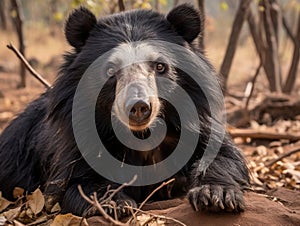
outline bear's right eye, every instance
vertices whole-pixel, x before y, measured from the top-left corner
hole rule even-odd
[[[155,69],[159,74],[163,74],[166,70],[166,65],[163,63],[157,63]]]
[[[109,77],[113,77],[115,74],[115,69],[113,67],[109,67],[107,70],[107,72],[106,72]]]

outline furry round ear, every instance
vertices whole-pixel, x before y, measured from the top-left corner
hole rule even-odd
[[[203,23],[200,13],[191,5],[189,4],[183,4],[178,6],[171,10],[167,16],[167,19],[171,24],[177,33],[184,38],[187,42],[191,43],[199,34],[201,31]]]
[[[97,21],[97,20],[94,14],[86,8],[85,7],[82,7],[75,9],[69,16],[66,22],[65,29],[65,34],[66,38],[70,45],[74,47],[79,51],[86,41],[92,28],[96,25]]]

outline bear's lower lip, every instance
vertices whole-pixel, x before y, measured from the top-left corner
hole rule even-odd
[[[140,123],[132,122],[134,123],[129,122],[129,126],[130,130],[135,131],[142,131],[148,128],[149,126],[149,120],[147,120],[147,122]]]

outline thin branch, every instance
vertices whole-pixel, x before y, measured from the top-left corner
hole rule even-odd
[[[284,158],[285,158],[289,156],[298,152],[300,152],[300,147],[298,147],[284,154],[268,163],[265,165],[268,167],[272,166],[272,165],[281,160]]]
[[[81,196],[89,203],[95,207],[106,220],[115,225],[122,226],[126,226],[130,225],[130,223],[131,219],[134,219],[136,223],[137,221],[136,215],[139,213],[144,213],[155,218],[169,220],[179,224],[179,225],[186,226],[185,224],[173,218],[154,214],[144,211],[140,210],[146,202],[153,196],[153,194],[163,187],[171,183],[175,180],[174,178],[166,182],[164,182],[158,187],[154,190],[151,193],[140,205],[139,208],[135,208],[131,206],[125,206],[123,207],[129,209],[132,215],[132,218],[126,223],[123,223],[113,218],[109,215],[106,212],[103,208],[103,203],[107,201],[111,201],[112,197],[119,191],[126,186],[132,185],[136,180],[137,179],[137,175],[135,175],[131,181],[122,185],[117,189],[113,190],[113,192],[110,196],[99,203],[98,197],[96,192],[93,193],[93,196],[89,197],[84,193],[82,188],[81,185],[78,185],[78,189]],[[115,203],[109,203],[114,207],[115,215],[116,217],[116,208]],[[108,195],[108,192],[106,192],[106,195]]]
[[[51,87],[50,83],[47,82],[39,73],[34,70],[25,58],[15,46],[11,43],[7,45],[7,48],[13,51],[22,62],[31,74],[39,81],[48,89],[52,88]]]
[[[144,201],[140,204],[139,209],[141,209],[144,205],[154,194],[155,193],[163,187],[175,181],[175,178],[171,178],[173,179],[168,180],[170,181],[164,182],[158,187],[150,193]]]
[[[110,196],[102,201],[101,200],[101,204],[106,203],[111,200],[112,200],[112,199],[116,193],[117,193],[125,187],[132,185],[137,179],[137,175],[134,175],[133,179],[127,183],[125,183],[118,187],[117,189],[113,190]]]
[[[257,78],[259,74],[260,70],[263,65],[262,61],[260,61],[260,63],[256,70],[255,74],[252,79],[251,84],[252,84],[250,92],[248,96],[245,97],[248,99],[246,99],[244,108],[246,112],[248,109],[249,103],[254,91],[254,86]]]
[[[78,185],[78,188],[79,192],[81,195],[87,202],[96,207],[103,217],[107,220],[115,225],[122,226],[126,226],[128,225],[121,222],[117,221],[107,214],[98,201],[96,193],[95,195],[94,193],[93,200],[86,196],[82,189],[81,185]]]

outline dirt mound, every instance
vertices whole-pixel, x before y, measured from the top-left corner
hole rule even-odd
[[[240,214],[232,213],[206,213],[194,212],[191,208],[187,200],[182,200],[178,199],[152,203],[145,206],[144,210],[148,213],[158,215],[162,215],[169,218],[173,218],[189,226],[210,225],[220,225],[224,226],[228,225],[232,226],[245,225],[300,225],[300,192],[286,189],[280,189],[270,192],[269,195],[261,195],[250,192],[245,194],[246,206],[246,211]],[[103,225],[103,217],[93,217],[87,220],[92,226]],[[172,221],[161,219],[165,223],[170,222],[170,225],[181,225]],[[149,225],[164,225],[163,223],[159,224],[146,224]]]

